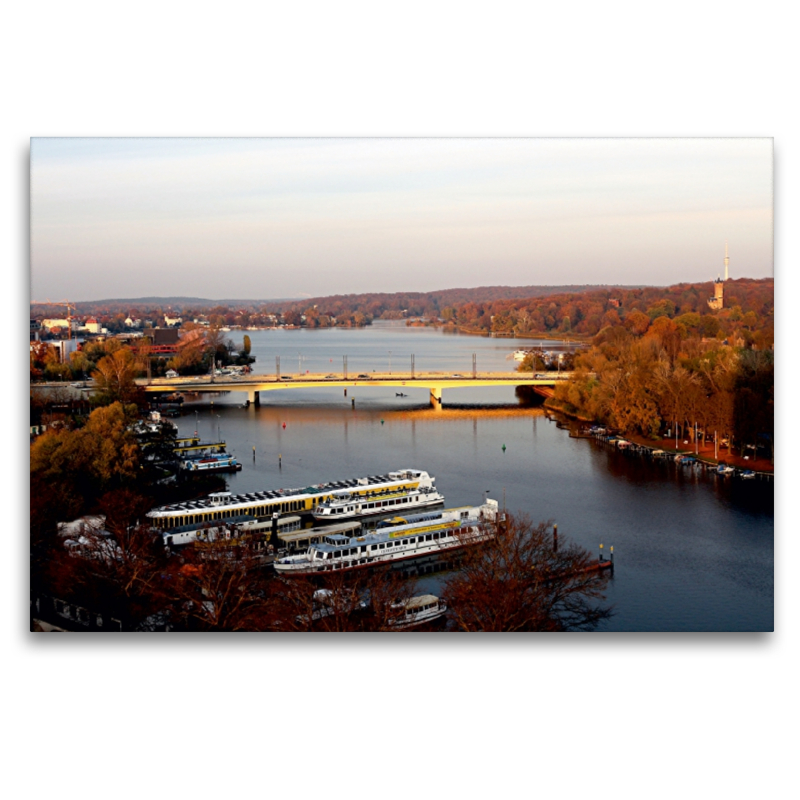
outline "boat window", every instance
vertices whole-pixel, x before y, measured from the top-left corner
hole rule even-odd
[[[342,551],[338,550],[333,552],[333,558],[337,558],[341,557],[342,553]]]

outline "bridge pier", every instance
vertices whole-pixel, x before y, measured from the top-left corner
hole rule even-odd
[[[260,392],[256,390],[248,390],[248,403],[256,406],[256,407],[260,406]]]
[[[442,387],[430,387],[430,403],[431,407],[437,408],[441,409],[442,397]]]

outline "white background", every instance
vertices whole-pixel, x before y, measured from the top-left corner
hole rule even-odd
[[[795,27],[778,4],[642,3],[498,4],[456,3],[231,3],[39,3],[5,9],[3,27],[3,170],[4,318],[12,332],[15,407],[5,416],[18,456],[3,474],[15,504],[3,558],[3,784],[9,797],[249,797],[285,794],[304,797],[511,797],[537,795],[615,797],[789,797],[797,788],[789,769],[797,754],[797,527],[788,510],[798,473],[779,444],[777,456],[776,633],[755,635],[588,635],[508,637],[147,637],[34,636],[27,632],[26,359],[23,334],[28,300],[28,138],[59,135],[428,135],[775,136],[777,305],[782,347],[790,341],[783,320],[797,297],[797,156]],[[788,435],[787,408],[794,394],[789,361],[779,348],[780,431]]]

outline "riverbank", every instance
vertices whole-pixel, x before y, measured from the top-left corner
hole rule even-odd
[[[654,438],[633,434],[618,434],[634,444],[650,451],[661,450],[671,455],[681,455],[694,456],[699,461],[715,467],[722,463],[730,465],[740,470],[750,470],[774,475],[774,464],[770,459],[751,456],[741,456],[720,445],[715,451],[714,440],[693,442],[685,439],[678,439],[677,445],[674,437],[668,438]],[[548,400],[545,404],[545,410],[568,418],[583,425],[601,424],[595,420],[567,411],[561,406]],[[579,435],[584,435],[588,438],[595,438],[584,430]]]

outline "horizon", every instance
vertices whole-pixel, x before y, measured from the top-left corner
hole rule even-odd
[[[665,284],[616,284],[608,283],[586,284],[536,284],[521,286],[506,284],[489,284],[478,286],[456,286],[425,291],[411,290],[402,290],[395,292],[367,291],[325,295],[308,295],[278,298],[221,298],[171,295],[139,297],[108,297],[88,300],[84,299],[69,301],[75,305],[88,304],[117,303],[125,302],[132,303],[184,302],[199,303],[262,303],[266,304],[283,303],[296,303],[311,300],[320,300],[334,297],[387,294],[433,294],[457,291],[470,291],[478,289],[516,288],[552,288],[587,287],[581,290],[588,292],[605,288],[623,289],[670,288],[674,286],[713,283],[715,277],[705,280],[686,280]],[[739,280],[751,280],[755,281],[774,280],[774,275],[760,277],[742,276],[729,278],[729,282]],[[29,306],[61,305],[60,301],[31,300]]]
[[[296,297],[300,286],[307,297],[404,292],[410,282],[423,294],[444,283],[466,288],[499,285],[554,285],[671,285],[693,281],[704,272],[712,281],[722,269],[725,243],[729,244],[732,278],[745,272],[757,279],[773,276],[772,140],[767,138],[707,139],[184,139],[32,138],[31,143],[31,297],[74,296],[79,285],[85,302],[142,296],[142,286],[158,286],[164,296],[231,297],[239,286],[256,297]]]

